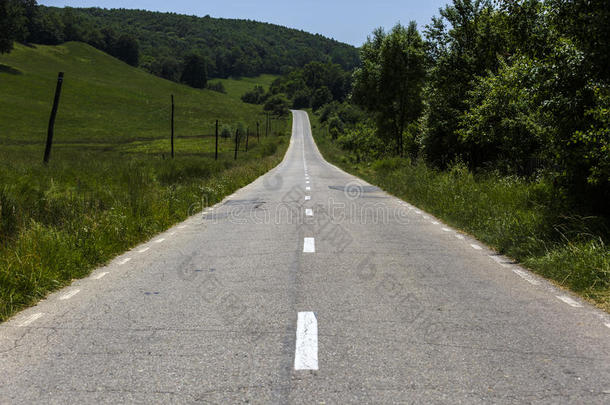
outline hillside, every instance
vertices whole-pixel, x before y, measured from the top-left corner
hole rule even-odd
[[[165,138],[169,132],[170,95],[174,93],[176,101],[176,131],[178,135],[189,136],[206,133],[211,135],[216,118],[225,123],[241,121],[253,124],[261,108],[242,103],[238,98],[207,90],[198,90],[155,77],[139,69],[130,66],[86,44],[72,42],[57,46],[43,46],[27,47],[18,45],[11,54],[0,56],[0,63],[5,65],[0,92],[1,142],[39,143],[44,139],[58,70],[65,72],[65,79],[57,122],[57,142],[125,143],[137,139]]]
[[[70,42],[59,46],[17,46],[10,54],[0,57],[0,322],[16,311],[35,302],[48,293],[88,274],[90,270],[210,204],[214,204],[275,166],[281,159],[288,143],[282,135],[289,127],[288,121],[273,121],[273,136],[250,137],[247,150],[243,137],[235,160],[235,137],[219,140],[219,160],[214,159],[215,142],[214,129],[216,120],[234,136],[237,129],[255,128],[256,122],[264,120],[261,107],[242,103],[237,95],[195,89],[159,78],[124,63],[83,43]],[[49,166],[42,163],[48,121],[58,70],[66,73],[55,128],[55,136]],[[170,159],[170,94],[175,95],[175,159]],[[255,85],[255,78],[246,81],[225,80],[228,89]],[[269,82],[270,77],[263,77],[261,83]]]
[[[263,73],[278,74],[313,61],[331,62],[339,64],[345,69],[351,69],[359,62],[357,48],[322,36],[276,25],[248,20],[223,19],[154,12],[139,10],[89,8],[84,9],[41,7],[40,11],[47,25],[56,27],[45,31],[64,31],[56,36],[38,35],[38,42],[45,38],[50,41],[77,40],[87,42],[100,49],[107,47],[106,38],[127,34],[139,41],[140,55],[139,65],[160,76],[165,64],[166,69],[189,53],[195,52],[203,55],[207,58],[209,76],[213,78],[226,78],[232,76],[255,76]]]

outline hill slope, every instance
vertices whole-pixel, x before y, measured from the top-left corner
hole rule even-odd
[[[264,73],[280,74],[290,68],[301,67],[312,61],[334,62],[346,69],[352,69],[359,60],[357,49],[352,46],[318,35],[276,25],[248,20],[222,19],[181,15],[140,10],[87,8],[83,9],[40,7],[40,12],[48,17],[45,21],[58,21],[63,27],[63,40],[81,40],[104,50],[106,46],[104,38],[118,34],[128,34],[136,38],[140,45],[140,65],[154,73],[159,74],[163,63],[181,60],[187,53],[196,52],[205,55],[208,61],[208,72],[211,77],[252,76]]]
[[[145,138],[166,138],[169,131],[170,96],[174,93],[176,101],[176,130],[179,135],[211,134],[216,118],[224,123],[242,121],[253,126],[261,112],[260,107],[245,104],[231,96],[207,90],[198,90],[153,76],[139,69],[130,66],[86,44],[72,42],[57,46],[45,46],[27,47],[18,45],[11,54],[0,56],[0,64],[7,66],[1,74],[0,101],[1,141],[40,142],[44,139],[58,71],[65,71],[65,79],[57,122],[57,141],[119,143]]]
[[[279,162],[288,143],[283,136],[250,137],[248,148],[241,141],[238,159],[234,160],[234,139],[220,139],[219,160],[214,160],[215,138],[212,134],[216,119],[233,129],[248,126],[253,130],[257,120],[263,120],[261,107],[242,103],[237,97],[206,90],[198,90],[161,79],[125,64],[83,43],[70,42],[60,46],[17,46],[12,53],[0,56],[0,322],[24,306],[34,303],[49,292],[88,274],[91,269],[133,246],[249,183]],[[66,72],[55,130],[55,137],[49,166],[42,165],[47,125],[58,71]],[[176,159],[170,159],[170,94],[176,95]],[[288,122],[274,121],[274,136],[288,128]],[[244,84],[227,81],[238,88]]]

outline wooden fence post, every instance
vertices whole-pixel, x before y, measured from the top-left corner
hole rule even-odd
[[[172,160],[174,157],[174,96],[172,93],[171,98],[171,154]]]
[[[50,158],[54,129],[55,120],[58,108],[60,97],[64,74],[63,72],[59,72],[57,82],[53,105],[49,122],[47,138],[44,156],[43,160],[46,165]]]
[[[216,120],[215,133],[215,160],[218,160],[218,146],[219,128],[219,122],[220,121]]]
[[[234,156],[234,160],[237,160],[238,154],[239,136],[239,129],[236,129],[235,138],[235,147]]]

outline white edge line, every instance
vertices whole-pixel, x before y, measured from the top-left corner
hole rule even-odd
[[[605,326],[608,328],[610,328],[610,323],[605,323]]]
[[[460,240],[464,240],[465,238],[463,235],[457,234],[456,233],[455,237]]]
[[[488,255],[491,259],[501,266],[504,267],[510,267],[510,264],[505,262],[503,257],[502,256],[492,255]]]
[[[451,229],[444,227],[443,226],[442,231],[447,232],[451,232]]]
[[[581,304],[570,297],[564,295],[560,295],[555,297],[572,307],[582,307],[582,305]]]
[[[155,239],[154,243],[161,243],[165,241],[165,239],[163,238],[161,238],[156,240]]]
[[[470,244],[471,247],[476,250],[482,250],[482,247],[478,245],[474,244]]]
[[[131,262],[131,258],[126,258],[124,259],[118,263],[121,266],[129,262],[130,260]]]
[[[93,279],[98,280],[102,279],[104,277],[108,274],[110,273],[108,272],[103,272],[93,277]]]
[[[138,249],[138,253],[143,253],[149,250],[150,248],[151,247],[146,247],[144,248],[143,248],[139,250]]]
[[[313,312],[299,312],[297,320],[295,355],[294,366],[295,370],[318,370],[318,328],[316,316]]]
[[[45,314],[41,313],[34,313],[24,320],[17,326],[22,327],[24,327],[28,325],[42,317]]]
[[[80,291],[80,289],[77,289],[70,291],[63,295],[58,299],[62,300],[66,300],[71,298],[78,294]]]
[[[533,285],[539,285],[540,283],[539,281],[535,279],[527,273],[519,269],[512,269],[513,272],[528,282]]]

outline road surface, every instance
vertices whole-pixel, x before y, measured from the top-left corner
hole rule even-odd
[[[281,165],[224,201],[115,259],[110,263],[0,325],[0,403],[258,403],[307,404],[382,403],[468,404],[485,403],[610,403],[610,321],[605,314],[501,257],[475,240],[444,225],[440,221],[325,162],[315,146],[306,112],[294,112],[292,142]]]

